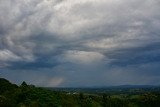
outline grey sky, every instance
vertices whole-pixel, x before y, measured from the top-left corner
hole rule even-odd
[[[0,0],[0,76],[8,79],[16,83],[19,83],[24,80],[30,83],[42,86],[65,86],[69,87],[78,86],[104,86],[111,85],[134,84],[147,84],[156,85],[160,84],[160,75],[159,71],[160,67],[160,16],[159,12],[160,8],[160,0],[92,0]]]

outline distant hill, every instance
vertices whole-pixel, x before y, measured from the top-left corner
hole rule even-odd
[[[120,85],[118,86],[112,86],[98,87],[97,86],[91,87],[65,87],[67,88],[63,87],[46,87],[47,89],[61,91],[73,91],[71,92],[76,91],[83,91],[81,92],[90,91],[98,91],[96,92],[100,91],[98,92],[108,91],[112,91],[110,90],[114,91],[112,90],[116,91],[121,90],[126,90],[124,91],[128,90],[133,89],[131,90],[136,89],[151,90],[156,91],[154,90],[159,90],[160,92],[160,86],[148,85]]]
[[[120,85],[118,86],[112,86],[109,88],[151,88],[160,87],[160,86],[148,85]]]
[[[14,90],[18,88],[18,86],[9,82],[9,81],[3,78],[0,78],[0,93],[4,93],[5,92]]]

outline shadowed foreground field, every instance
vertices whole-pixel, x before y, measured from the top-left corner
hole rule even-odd
[[[0,107],[159,107],[160,103],[160,87],[152,86],[119,86],[115,87],[97,88],[50,88],[36,87],[33,85],[28,85],[24,82],[19,86],[16,85],[11,83],[7,80],[2,78],[0,78]]]

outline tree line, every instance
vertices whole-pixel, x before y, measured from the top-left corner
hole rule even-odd
[[[119,98],[114,97],[111,95],[106,93],[100,94],[93,94],[82,93],[70,94],[66,92],[60,91],[49,90],[44,88],[35,87],[34,85],[27,85],[27,83],[25,82],[21,82],[23,83],[19,86],[18,86],[15,84],[10,83],[9,81],[3,78],[0,78],[0,107],[159,107],[160,103],[160,94],[158,93],[146,93],[138,96],[134,98],[129,97]]]

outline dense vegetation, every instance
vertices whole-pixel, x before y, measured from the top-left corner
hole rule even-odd
[[[32,85],[28,85],[24,82],[19,86],[16,85],[11,83],[7,80],[2,78],[0,78],[0,107],[159,107],[160,103],[160,92],[156,90],[157,91],[153,91],[151,87],[152,92],[148,90],[146,91],[142,90],[137,92],[137,89],[133,91],[134,90],[127,89],[125,94],[124,91],[117,91],[99,92],[95,92],[89,93],[90,88],[86,90],[88,90],[88,92],[78,91],[68,91],[45,88],[39,88]]]

